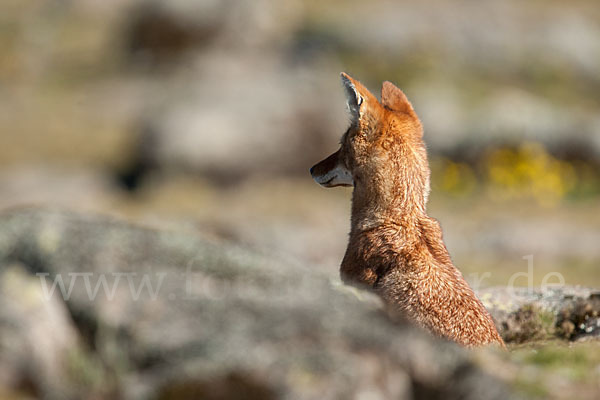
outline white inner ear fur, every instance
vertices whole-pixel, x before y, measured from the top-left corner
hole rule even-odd
[[[360,107],[363,102],[363,99],[352,82],[344,77],[342,77],[342,82],[344,86],[348,109],[353,118],[358,119],[360,116]]]

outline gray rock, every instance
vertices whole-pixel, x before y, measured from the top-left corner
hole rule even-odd
[[[261,176],[293,174],[306,174],[310,166],[336,149],[337,141],[345,128],[345,103],[336,73],[326,77],[301,67],[287,66],[278,56],[268,53],[256,54],[248,50],[226,55],[220,52],[205,54],[189,71],[181,72],[173,82],[165,85],[151,109],[143,118],[139,147],[140,158],[150,165],[167,170],[199,171],[219,182],[256,175]]]
[[[124,38],[131,56],[147,64],[160,64],[179,62],[181,56],[215,47],[230,50],[242,50],[251,47],[260,49],[277,47],[286,42],[302,22],[303,8],[298,0],[291,0],[284,3],[273,0],[258,0],[251,3],[241,0],[220,1],[216,0],[208,0],[193,2],[185,0],[174,0],[167,2],[156,0],[134,1],[125,23]]]
[[[550,337],[557,337],[572,340],[580,340],[600,337],[600,290],[580,287],[563,286],[541,289],[499,287],[480,290],[478,294],[494,318],[505,341],[510,342],[522,342],[534,339],[546,339]]]
[[[94,373],[103,384],[84,388],[61,381],[62,392],[54,393],[34,376],[32,385],[47,398],[74,398],[91,394],[85,389],[94,390],[97,397],[142,398],[258,398],[331,399],[335,398],[376,399],[393,398],[498,399],[511,397],[504,385],[484,372],[471,361],[468,352],[450,343],[438,340],[405,324],[392,324],[380,311],[377,301],[367,295],[355,296],[353,291],[336,287],[327,276],[288,260],[280,260],[229,244],[209,242],[201,237],[142,228],[101,216],[81,215],[50,209],[24,209],[0,215],[0,262],[3,266],[2,287],[6,287],[11,265],[20,264],[22,280],[36,283],[38,293],[45,294],[44,280],[49,291],[55,278],[63,277],[65,293],[73,282],[72,294],[63,296],[58,286],[48,302],[63,313],[41,315],[57,334],[49,335],[48,340],[67,344],[79,342],[94,353],[86,359],[101,359],[101,371]],[[34,358],[44,356],[44,349],[34,346],[29,335],[24,335],[19,339],[28,346]],[[40,364],[50,377],[64,373],[60,364]],[[95,295],[92,291],[103,276],[115,293],[100,288]],[[13,313],[10,318],[18,322],[23,317]],[[6,309],[7,296],[2,296],[2,310]],[[5,337],[8,328],[3,324],[1,337]],[[61,356],[61,346],[54,350]],[[84,361],[83,366],[96,365]]]

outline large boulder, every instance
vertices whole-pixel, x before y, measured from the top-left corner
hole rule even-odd
[[[26,373],[13,360],[30,360],[36,372],[27,374],[29,391],[46,398],[78,398],[82,396],[102,398],[182,398],[231,399],[237,398],[404,399],[503,399],[511,396],[503,384],[480,369],[472,360],[467,351],[402,323],[394,325],[384,316],[375,298],[333,285],[331,278],[292,260],[269,257],[231,244],[215,243],[200,236],[143,228],[102,216],[74,214],[60,210],[31,208],[6,212],[0,216],[1,308],[3,345],[8,334],[20,344],[0,359],[2,370],[17,375]],[[35,314],[14,312],[26,296],[24,285],[30,288]],[[82,348],[76,361],[62,362],[70,346]],[[64,375],[60,385],[47,383]],[[52,349],[37,344],[41,337]],[[1,380],[4,386],[20,380]]]

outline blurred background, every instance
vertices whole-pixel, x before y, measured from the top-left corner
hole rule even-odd
[[[0,208],[29,204],[51,204],[118,215],[151,224],[201,231],[297,257],[335,275],[347,240],[350,189],[324,190],[311,181],[307,168],[334,151],[348,122],[338,75],[343,70],[365,83],[378,96],[382,80],[391,80],[407,93],[423,122],[433,173],[430,213],[441,221],[453,259],[475,285],[488,272],[481,285],[506,284],[512,273],[528,270],[524,256],[533,255],[537,286],[549,271],[561,272],[568,283],[600,286],[597,270],[600,251],[600,9],[594,1],[438,1],[423,3],[392,1],[195,1],[85,0],[71,1],[3,0],[0,15]]]
[[[474,287],[506,286],[517,272],[516,285],[556,283],[558,272],[567,285],[600,286],[600,8],[595,0],[402,1],[312,0],[163,0],[2,0],[0,7],[0,210],[27,205],[56,205],[68,210],[111,215],[155,228],[225,239],[281,258],[292,259],[335,280],[347,241],[351,189],[325,190],[312,181],[308,168],[335,151],[348,122],[338,73],[345,71],[379,95],[381,82],[389,79],[404,90],[423,122],[432,171],[432,192],[428,213],[440,220],[453,260]],[[568,369],[544,379],[563,388],[551,390],[558,399],[579,395],[593,397],[599,372],[597,344],[594,351],[536,353],[529,351],[511,356],[516,363],[532,362],[560,370],[566,358]],[[521,377],[520,368],[506,366],[506,370]],[[525,368],[532,381],[542,378]]]

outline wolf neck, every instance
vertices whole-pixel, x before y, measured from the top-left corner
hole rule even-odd
[[[378,182],[361,182],[354,188],[352,200],[351,231],[356,233],[390,225],[399,225],[406,229],[419,226],[418,221],[426,215],[426,200],[422,191],[414,187],[404,186],[400,182],[408,182],[403,176],[396,179],[390,180],[385,184]]]

